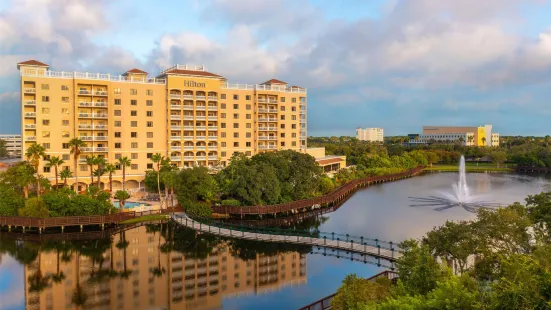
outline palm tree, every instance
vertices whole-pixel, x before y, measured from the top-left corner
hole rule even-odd
[[[98,189],[100,186],[100,177],[105,174],[104,168],[107,163],[106,159],[103,157],[97,157],[96,161],[96,165],[98,166],[95,174],[97,177],[97,183]]]
[[[72,172],[68,169],[64,169],[60,172],[60,176],[64,181],[64,185],[66,188],[67,184],[67,179],[72,177]]]
[[[32,166],[34,167],[36,175],[37,181],[36,179],[37,185],[37,196],[40,197],[40,175],[38,170],[40,162],[40,159],[45,156],[46,156],[44,147],[43,146],[36,143],[33,143],[27,150],[25,156],[26,154],[27,159]]]
[[[162,162],[164,158],[160,153],[155,153],[157,154],[153,154],[151,158],[151,161],[156,164],[157,168],[156,173],[157,171],[157,177],[158,193],[160,201],[160,208],[162,209],[163,200],[161,199],[160,180],[160,174],[161,174],[160,170],[161,162]]]
[[[170,207],[175,207],[173,206],[174,196],[174,192],[177,182],[178,178],[177,177],[177,172],[172,169],[169,171],[165,171],[162,176],[163,178],[163,183],[165,184],[165,188],[167,191],[170,190],[170,198],[168,198],[170,202]],[[169,207],[167,202],[167,208]]]
[[[108,163],[107,163],[104,168],[103,170],[107,173],[109,174],[109,192],[112,193],[112,175],[116,170],[116,166],[112,164]]]
[[[64,164],[64,160],[57,156],[53,156],[47,160],[47,162],[46,166],[49,167],[54,167],[56,189],[58,189],[58,167],[63,164]]]
[[[125,201],[130,197],[129,193],[124,190],[120,190],[116,192],[114,197],[119,200],[119,212],[122,212],[124,209]]]
[[[16,185],[21,187],[23,190],[24,196],[26,200],[29,196],[29,186],[36,181],[37,178],[35,178],[34,173],[34,169],[29,163],[25,162],[22,164],[17,166],[16,172]]]
[[[483,146],[486,146],[486,137],[482,137],[482,140]]]
[[[81,153],[81,147],[83,147],[86,145],[85,142],[78,138],[74,138],[69,141],[70,153],[73,154],[74,163],[75,185],[75,192],[79,192],[78,174],[78,170],[77,168],[79,157]]]
[[[93,170],[93,166],[96,165],[97,161],[97,157],[93,156],[86,156],[86,163],[90,168],[90,178],[91,176],[90,185],[94,184],[93,183],[94,177]]]
[[[125,177],[126,167],[129,167],[131,164],[131,160],[127,157],[126,156],[124,157],[119,158],[119,164],[122,169],[122,191],[125,191]]]

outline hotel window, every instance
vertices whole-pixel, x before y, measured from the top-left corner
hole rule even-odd
[[[221,147],[226,147],[226,142],[221,142]],[[225,152],[223,152],[222,155],[222,157],[225,157]]]
[[[69,86],[67,85],[61,85],[61,90],[64,91],[68,91],[69,90]]]
[[[62,108],[61,111],[62,114],[67,115],[69,114],[69,112],[68,108]]]
[[[296,115],[292,115],[291,118],[292,116],[291,120],[296,120],[296,118],[297,120]]]
[[[43,107],[42,110],[42,114],[50,114],[50,109],[48,108]]]
[[[116,149],[120,149],[121,148],[121,144],[122,143],[119,142],[115,143],[115,147]]]
[[[146,106],[153,106],[153,101],[151,100],[146,100]]]
[[[281,115],[280,119],[283,120],[285,120],[285,115]]]
[[[251,119],[251,114],[246,114],[246,119]]]
[[[296,107],[291,107],[292,110],[290,111],[296,112]]]
[[[251,133],[249,132],[246,133],[246,138],[251,138]]]
[[[62,120],[62,126],[69,126],[69,120]]]
[[[153,132],[147,132],[147,138],[153,138]]]
[[[226,128],[226,123],[220,123],[221,127],[222,128]]]
[[[151,159],[153,155],[153,153],[147,153],[146,156],[147,159]]]
[[[239,114],[233,114],[233,118],[236,119],[240,118],[239,117]]]
[[[138,154],[136,153],[132,153],[131,155],[131,159],[135,160],[138,159]]]
[[[296,98],[292,98],[291,101],[292,99],[292,103],[296,103],[297,102]]]
[[[80,165],[80,171],[83,172],[88,171],[88,166],[86,165]]]
[[[121,94],[121,89],[119,88],[114,88],[114,94]]]
[[[294,140],[292,143],[292,146],[296,146],[296,142]]]
[[[146,123],[146,127],[150,128],[153,127],[153,122],[151,121],[147,121]]]
[[[42,120],[42,125],[47,126],[51,125],[50,124],[50,120]]]
[[[284,147],[285,146],[285,142],[281,142],[281,146]]]
[[[252,128],[252,127],[251,123],[246,123],[246,128]]]
[[[121,136],[121,132],[115,132],[115,138],[120,138]]]
[[[225,157],[226,156],[226,152],[221,152],[221,157]],[[225,143],[224,143],[225,144]],[[225,146],[225,145],[224,145]]]
[[[42,96],[42,102],[49,102],[49,96]]]
[[[41,90],[49,90],[49,84],[41,84]]]
[[[245,155],[247,156],[251,156],[252,155],[251,151],[246,151]],[[247,281],[248,284],[247,285],[251,284],[250,283],[250,281]]]
[[[69,97],[62,97],[62,102],[64,103],[68,103],[69,101]]]
[[[153,148],[153,142],[147,142],[146,147],[149,148]]]
[[[226,99],[226,94],[221,94],[220,97],[222,99]]]
[[[137,89],[130,89],[130,95],[137,95]]]
[[[121,105],[121,99],[115,99],[114,101],[114,105]]]
[[[246,95],[246,100],[251,100],[251,96],[250,95]]]
[[[62,159],[66,161],[69,160],[70,160],[70,154],[63,154],[62,157]]]
[[[50,143],[43,143],[42,146],[46,149],[50,149]]]
[[[222,138],[226,138],[226,132],[222,132],[221,135]]]
[[[137,104],[137,100],[131,100],[131,104],[132,106],[136,106]]]
[[[114,110],[114,116],[121,116],[121,110]]]
[[[251,147],[251,142],[246,142],[246,147]]]
[[[239,128],[239,123],[233,123],[233,128],[236,128],[234,129]]]
[[[280,100],[283,104],[285,101],[285,97],[281,97]]]
[[[233,98],[234,100],[238,100],[239,98],[239,96],[235,94],[234,93]]]
[[[246,110],[251,110],[251,105],[247,104],[246,106]]]
[[[137,138],[137,132],[131,132],[131,138]]]
[[[136,164],[131,164],[131,170],[137,170],[138,169],[138,165]]]
[[[234,142],[233,146],[235,147],[239,147],[239,142]]]
[[[290,128],[295,129],[296,129],[296,124],[292,124],[291,126],[293,126]]]
[[[285,138],[285,133],[281,133],[280,136],[281,138]]]
[[[116,160],[120,159],[122,156],[122,154],[118,153],[116,153],[114,157],[115,157]]]
[[[226,117],[226,113],[221,113],[221,118],[225,119]]]
[[[131,116],[137,116],[137,110],[131,110]]]
[[[148,117],[152,117],[153,115],[153,111],[146,111],[146,116]]]
[[[153,95],[153,90],[149,89],[146,90],[146,95],[151,96]]]
[[[49,173],[50,171],[50,167],[48,166],[44,166],[43,169],[44,174],[45,173]]]
[[[62,149],[68,149],[70,148],[69,143],[62,143]],[[67,131],[67,137],[69,137],[69,133]]]
[[[233,104],[233,109],[239,109],[239,105],[237,104]]]
[[[239,132],[238,134],[237,132],[233,134],[234,139],[235,138],[239,138]]]
[[[70,137],[70,133],[67,131],[62,131],[62,138],[68,138]]]
[[[296,138],[296,133],[292,133],[292,138]]]
[[[137,121],[131,121],[131,127],[137,127]]]
[[[45,138],[49,138],[50,136],[50,131],[43,131],[42,133],[42,137]]]
[[[283,106],[281,106],[280,109],[281,111],[285,111],[285,107]]]
[[[114,127],[121,127],[121,121],[115,121],[114,123]]]
[[[138,148],[138,143],[136,142],[132,142],[131,144],[131,148],[136,149],[134,148]]]
[[[226,109],[226,104],[224,103],[221,104],[221,109]]]
[[[151,163],[147,163],[147,167],[146,165],[147,169],[153,169],[153,164]]]

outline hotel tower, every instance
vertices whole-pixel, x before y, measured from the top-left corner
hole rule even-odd
[[[34,60],[17,63],[21,78],[22,129],[23,153],[33,142],[43,145],[48,156],[58,156],[66,161],[61,169],[73,169],[73,162],[68,143],[72,138],[79,138],[85,142],[77,169],[81,190],[90,184],[90,172],[85,160],[87,156],[105,157],[112,164],[122,157],[128,157],[133,162],[127,169],[126,188],[136,190],[142,187],[145,171],[152,168],[150,157],[157,152],[169,158],[176,167],[191,167],[195,165],[218,167],[227,165],[233,154],[239,152],[251,156],[261,152],[289,149],[304,152],[306,148],[307,127],[306,120],[307,104],[306,89],[275,79],[257,85],[231,84],[222,76],[209,72],[202,66],[176,65],[165,70],[153,78],[148,77],[148,73],[137,69],[130,70],[121,75],[79,72],[51,71],[48,65]],[[42,162],[38,172],[52,181],[55,177],[54,172]],[[121,188],[122,173],[120,169],[113,176],[113,189]],[[68,181],[69,186],[74,183],[74,178]]]

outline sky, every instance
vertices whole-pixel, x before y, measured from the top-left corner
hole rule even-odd
[[[302,0],[159,0],[1,0],[0,5],[0,133],[20,133],[19,79],[16,62],[34,59],[50,64],[52,70],[118,73],[137,67],[154,75],[163,69],[176,63],[205,65],[209,71],[223,75],[232,83],[259,83],[276,78],[308,89],[308,134],[313,136],[354,135],[356,127],[383,127],[386,135],[401,135],[420,132],[423,125],[494,125],[494,131],[506,135],[548,135],[551,131],[551,1],[545,0]]]

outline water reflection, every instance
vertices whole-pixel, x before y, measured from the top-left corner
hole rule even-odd
[[[226,240],[204,235],[199,236],[193,231],[167,224],[141,226],[120,232],[107,239],[88,241],[47,241],[42,243],[9,239],[0,240],[0,255],[5,252],[24,265],[25,289],[26,293],[25,302],[26,309],[147,309],[158,308],[181,309],[206,309],[222,307],[222,298],[247,294],[261,294],[286,286],[306,283],[306,255],[311,249],[284,245],[257,243],[238,240]]]

